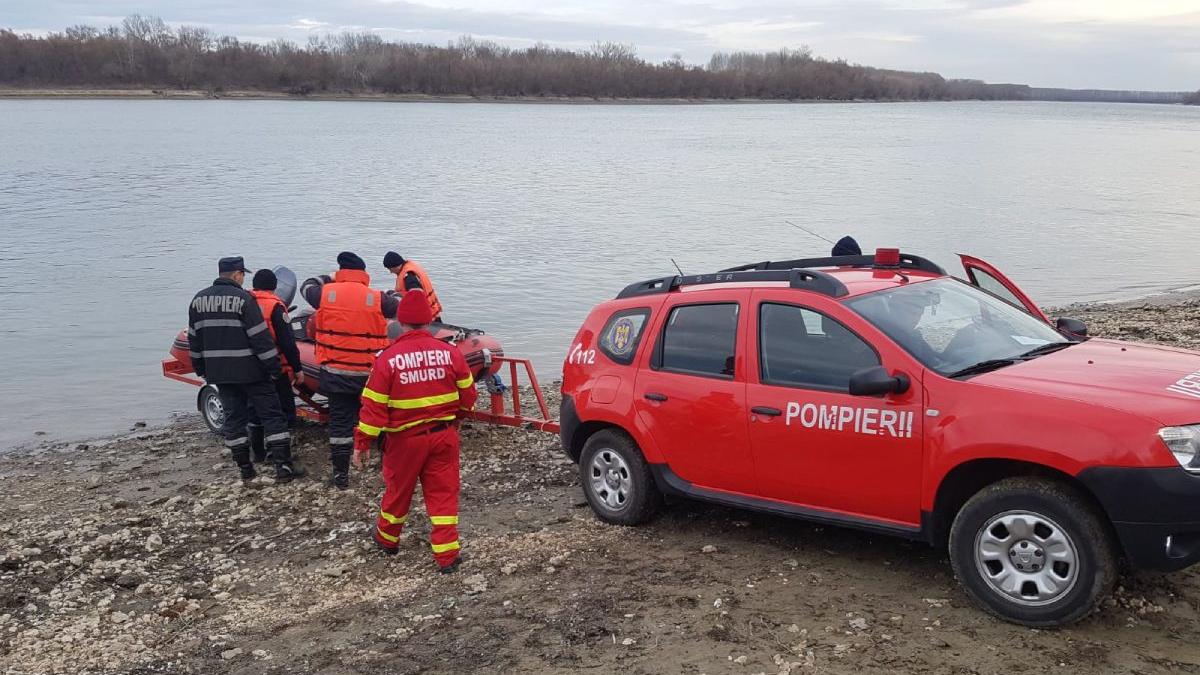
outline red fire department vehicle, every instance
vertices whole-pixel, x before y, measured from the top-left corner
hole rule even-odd
[[[982,260],[963,256],[966,282],[921,257],[883,248],[874,255],[757,263],[705,275],[667,277],[634,284],[593,310],[577,334],[565,361],[560,424],[564,448],[578,464],[584,493],[600,520],[630,526],[650,519],[666,496],[681,496],[886,533],[946,546],[956,575],[979,606],[1004,619],[1031,626],[1062,625],[1088,615],[1112,588],[1121,559],[1137,569],[1178,570],[1200,561],[1200,352],[1087,337],[1082,323],[1064,318],[1054,323],[1008,279]]]

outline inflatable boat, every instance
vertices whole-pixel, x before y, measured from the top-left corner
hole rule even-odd
[[[505,361],[503,348],[497,339],[481,330],[435,322],[427,328],[435,337],[455,346],[461,351],[476,380],[490,383]],[[291,327],[301,359],[304,377],[302,385],[296,387],[297,396],[308,406],[298,406],[298,414],[319,421],[324,421],[324,406],[314,397],[318,387],[320,367],[315,358],[315,343],[307,334],[307,324],[316,311],[311,308],[296,309],[291,307]],[[186,329],[176,335],[169,351],[171,356],[162,363],[164,376],[203,387],[197,401],[197,406],[209,427],[218,431],[224,416],[215,386],[207,385],[193,374]],[[297,287],[295,274],[285,267],[276,267],[275,272],[279,283],[276,292],[285,305],[291,306]],[[388,334],[391,339],[396,339],[401,333],[400,324],[390,320]]]
[[[467,328],[446,324],[430,324],[429,331],[437,338],[456,346],[462,353],[476,379],[481,380],[498,372],[500,361],[497,357],[504,357],[503,348],[497,339],[481,330]],[[315,343],[307,334],[307,323],[314,311],[310,309],[303,309],[292,316],[292,327],[303,367],[304,385],[313,391],[317,389],[320,367],[315,358]],[[192,369],[186,330],[181,330],[176,336],[170,350],[170,356],[184,367],[183,372],[194,372]],[[399,335],[399,325],[393,321],[389,323],[389,334],[393,339]]]

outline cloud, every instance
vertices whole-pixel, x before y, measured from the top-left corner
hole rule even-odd
[[[575,49],[599,40],[633,43],[643,57],[658,61],[679,52],[688,62],[704,63],[715,50],[771,50],[808,45],[819,55],[882,67],[941,72],[945,75],[1048,86],[1189,90],[1200,88],[1195,37],[1200,31],[1200,15],[1195,0],[567,0],[537,4],[519,0],[263,0],[141,0],[137,12],[160,16],[171,24],[203,24],[220,33],[265,40],[282,38],[303,41],[310,35],[353,28],[374,31],[387,38],[440,44],[466,34],[519,47],[541,42]],[[130,5],[112,0],[47,0],[43,2],[0,0],[0,23],[17,30],[58,29],[77,23],[118,24]]]

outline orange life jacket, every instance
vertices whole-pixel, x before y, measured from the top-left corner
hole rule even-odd
[[[276,306],[282,307],[284,311],[284,320],[288,322],[287,308],[273,291],[265,290],[250,290],[251,294],[255,299],[260,309],[272,339],[278,349],[278,341],[275,328],[271,320],[272,314]],[[290,377],[292,373],[291,366],[281,352],[279,356],[282,369],[286,376]]]
[[[315,316],[316,358],[321,365],[332,371],[346,371],[367,374],[371,369],[376,353],[388,346],[387,321],[381,312],[382,293],[369,287],[369,276],[365,271],[342,269],[335,274],[334,282],[323,285],[321,300]]]
[[[409,272],[414,273],[417,277],[426,293],[435,318],[440,317],[442,313],[442,307],[428,275],[422,266],[411,260],[406,260],[401,266],[397,275],[396,290],[400,293],[406,292],[405,278]]]

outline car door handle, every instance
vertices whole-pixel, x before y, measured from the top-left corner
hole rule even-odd
[[[776,408],[763,406],[756,406],[751,409],[751,412],[758,415],[771,416],[778,416],[782,415],[782,411]]]
[[[667,396],[660,393],[650,392],[645,394],[644,393],[644,398],[648,400],[659,402],[664,402],[668,400]]]

